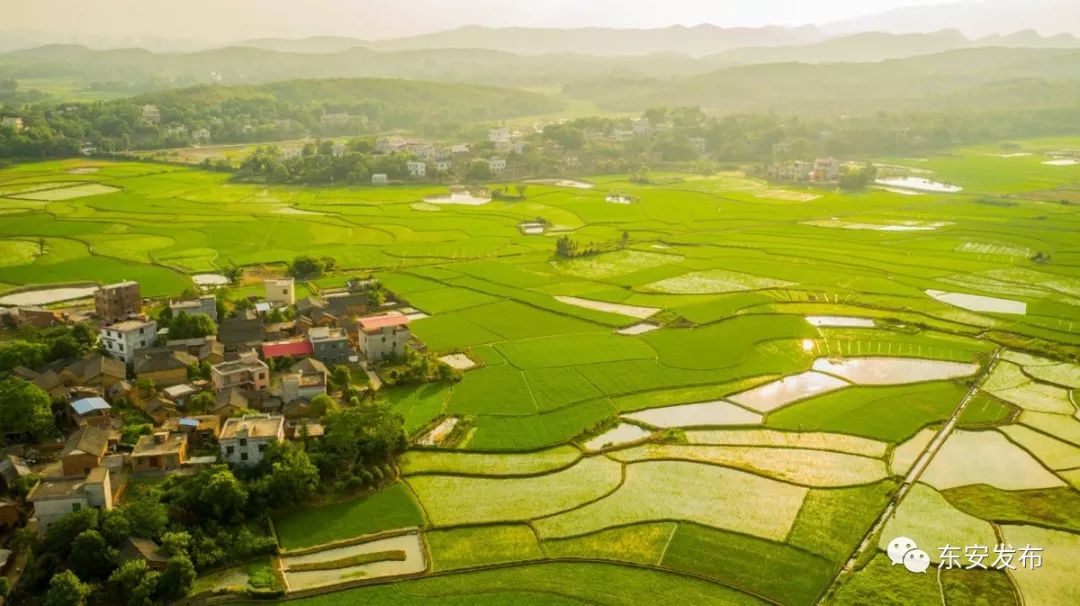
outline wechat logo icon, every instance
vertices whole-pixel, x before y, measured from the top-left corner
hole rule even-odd
[[[914,540],[906,537],[897,537],[888,544],[886,551],[889,558],[893,565],[897,565],[902,564],[909,572],[916,573],[925,573],[931,564],[929,555],[924,551],[919,549]]]

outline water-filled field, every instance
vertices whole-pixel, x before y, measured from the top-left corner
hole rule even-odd
[[[879,189],[856,193],[776,187],[740,173],[677,176],[665,185],[634,183],[625,175],[592,175],[588,186],[562,181],[532,183],[524,200],[437,205],[446,188],[416,186],[312,188],[235,183],[226,174],[148,164],[71,161],[20,165],[0,171],[0,283],[5,293],[35,285],[58,289],[134,278],[151,298],[213,283],[231,265],[274,269],[302,254],[334,256],[341,271],[311,286],[340,286],[349,276],[372,274],[418,312],[411,329],[435,353],[467,369],[460,384],[389,390],[382,399],[401,413],[413,441],[445,422],[469,427],[453,449],[418,444],[400,460],[402,481],[375,495],[275,519],[282,546],[292,549],[418,526],[420,558],[378,564],[394,575],[437,570],[451,574],[307,599],[312,605],[386,599],[386,593],[460,597],[461,603],[578,600],[604,590],[615,601],[757,604],[859,603],[887,578],[911,602],[940,603],[943,590],[934,582],[898,577],[878,544],[890,532],[917,533],[920,546],[939,541],[1043,541],[1047,548],[1047,583],[1065,584],[1076,566],[1076,525],[1061,519],[1080,482],[1080,366],[1080,212],[1060,194],[1080,190],[1080,166],[1046,164],[1048,148],[1034,140],[1012,154],[982,147],[915,162],[893,157],[888,164],[924,170],[917,195]],[[951,603],[1014,603],[1014,589],[1032,604],[1048,593],[1037,573],[987,573],[943,573]],[[912,472],[914,485],[850,569],[836,576]],[[340,583],[372,570],[288,572],[307,586]],[[555,243],[563,235],[607,251],[573,259],[556,258]],[[524,234],[521,225],[539,219],[550,229]],[[611,190],[632,198],[633,204],[607,203]],[[930,514],[941,523],[916,528]]]

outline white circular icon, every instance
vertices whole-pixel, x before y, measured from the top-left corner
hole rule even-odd
[[[911,551],[917,549],[915,541],[906,537],[897,537],[888,544],[886,551],[893,565],[904,564],[904,555]]]
[[[929,555],[924,551],[918,549],[914,549],[906,553],[903,559],[905,568],[910,572],[915,573],[925,573],[931,564]]]

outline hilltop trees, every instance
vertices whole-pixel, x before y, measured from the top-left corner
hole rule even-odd
[[[36,440],[43,440],[50,437],[56,433],[55,421],[51,409],[51,401],[47,393],[37,386],[17,377],[11,377],[0,381],[0,434],[27,432]]]

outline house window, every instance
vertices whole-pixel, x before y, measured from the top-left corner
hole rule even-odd
[[[82,506],[80,503],[72,503],[72,512],[77,512],[81,510]]]
[[[226,448],[226,452],[227,456],[230,456],[234,454],[234,450],[235,450],[233,446],[227,446]]]
[[[247,452],[243,452],[242,454],[241,452],[241,460],[243,461],[247,461],[249,457],[248,453]]]
[[[247,445],[247,439],[241,439],[240,438],[239,443],[241,447],[246,447]]]
[[[266,451],[268,445],[264,443],[265,444],[262,444],[258,445],[258,450],[261,454],[262,453]]]

